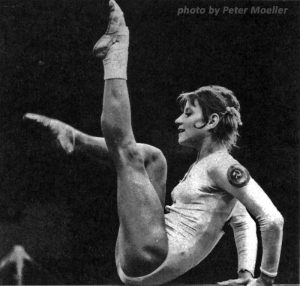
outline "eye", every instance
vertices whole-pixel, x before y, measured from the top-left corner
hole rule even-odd
[[[193,114],[190,112],[186,112],[183,114],[187,117],[191,116]]]

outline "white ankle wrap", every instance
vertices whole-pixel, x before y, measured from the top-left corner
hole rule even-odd
[[[129,35],[129,30],[126,26],[121,29],[118,32],[115,39],[116,41],[110,48],[107,54],[103,60],[104,72],[104,80],[109,79],[114,79],[118,78],[127,80],[127,67],[128,57]]]

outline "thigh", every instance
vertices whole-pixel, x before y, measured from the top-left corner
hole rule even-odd
[[[167,162],[165,157],[161,150],[153,146],[146,144],[138,144],[139,148],[140,148],[143,155],[145,168],[149,177],[149,179],[153,186],[161,202],[161,205],[164,206],[165,202],[166,189],[167,171]]]
[[[119,244],[119,252],[118,256],[121,264],[124,271],[130,275],[137,276],[144,275],[156,269],[164,260],[167,254],[168,248],[168,244],[167,235],[165,230],[164,211],[157,193],[149,179],[147,172],[135,168],[130,165],[125,168],[118,171],[118,192],[117,192],[120,227],[118,238]],[[138,269],[135,265],[139,265]]]
[[[163,216],[163,209],[161,204],[160,199],[152,183],[146,170],[143,165],[139,166],[129,164],[117,172],[117,189],[118,207],[126,210],[126,216],[136,222],[140,220],[148,221],[151,222],[156,220],[154,218]],[[141,214],[141,218],[135,215],[137,212]],[[162,218],[161,221],[162,224]]]

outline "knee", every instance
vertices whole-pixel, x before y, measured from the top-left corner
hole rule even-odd
[[[141,152],[136,143],[136,142],[131,141],[120,145],[119,148],[119,154],[123,162],[132,166],[134,166],[138,168],[144,168],[144,159]]]
[[[146,157],[145,162],[146,167],[150,167],[157,170],[161,173],[165,173],[167,170],[167,162],[165,157],[163,153],[160,149],[157,148],[149,145],[147,145],[148,153]]]
[[[166,164],[167,165],[166,159],[163,153],[160,149],[156,148],[152,151],[152,162],[164,168],[166,168]]]

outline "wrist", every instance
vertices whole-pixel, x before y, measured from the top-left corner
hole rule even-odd
[[[269,286],[273,285],[275,280],[275,277],[273,277],[269,276],[264,273],[261,272],[260,277],[260,278],[264,284],[264,285]]]
[[[241,278],[253,278],[253,276],[252,272],[246,269],[240,269],[238,272],[238,277]]]

